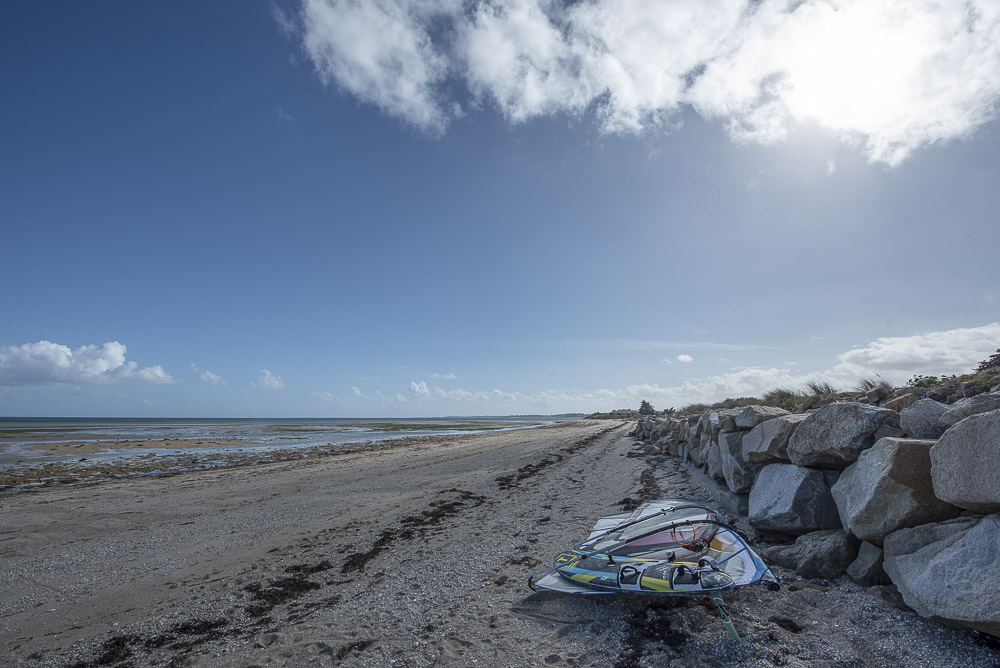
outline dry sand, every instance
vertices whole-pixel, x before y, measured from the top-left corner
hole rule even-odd
[[[644,499],[675,496],[709,500],[703,480],[669,459],[633,457],[635,445],[623,423],[583,421],[524,431],[410,441],[351,453],[222,469],[3,493],[0,499],[0,656],[7,666],[263,666],[268,665],[531,666],[542,665],[641,666],[994,666],[1000,664],[995,642],[979,634],[946,628],[898,608],[844,579],[819,588],[777,568],[785,583],[778,593],[753,585],[726,596],[743,644],[732,643],[709,602],[699,598],[577,597],[529,591],[526,576],[544,567],[552,555],[582,538],[599,516],[618,512]]]

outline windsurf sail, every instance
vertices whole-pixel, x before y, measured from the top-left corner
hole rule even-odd
[[[737,530],[724,522],[721,515],[707,505],[682,499],[665,499],[642,504],[632,512],[599,518],[588,537],[568,550],[556,555],[550,568],[529,577],[529,586],[533,589],[587,595],[634,593],[661,595],[710,595],[722,611],[721,592],[760,581],[777,584],[778,580]],[[730,622],[727,626],[734,638],[739,639]],[[722,615],[725,623],[729,615]]]

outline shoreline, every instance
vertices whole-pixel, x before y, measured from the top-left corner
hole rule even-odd
[[[753,585],[725,595],[743,644],[732,643],[708,599],[640,596],[582,597],[530,592],[524,580],[586,534],[596,519],[641,501],[676,496],[709,502],[708,491],[696,472],[664,458],[641,457],[625,423],[581,421],[537,429],[444,439],[328,457],[26,491],[0,497],[0,651],[15,666],[235,666],[270,665],[443,666],[706,666],[833,665],[992,666],[1000,656],[970,632],[947,628],[897,608],[848,581],[810,582],[775,567],[784,584],[778,593]]]
[[[327,443],[308,442],[303,444],[247,438],[214,438],[205,434],[188,438],[116,439],[102,438],[90,433],[73,433],[71,439],[59,441],[45,440],[49,434],[20,442],[0,442],[0,495],[58,485],[95,484],[112,480],[175,475],[191,471],[224,469],[379,450],[447,439],[459,439],[485,434],[543,428],[558,423],[444,422],[421,419],[420,424],[371,422],[364,424],[379,427],[369,438],[341,433],[326,434],[319,430],[305,427],[295,430],[320,441],[340,436]],[[291,427],[281,426],[279,430],[286,431]],[[433,432],[422,436],[421,431]]]
[[[13,466],[0,471],[0,496],[56,486],[94,485],[107,482],[143,478],[159,478],[203,471],[223,470],[380,451],[390,449],[422,444],[432,445],[438,442],[474,438],[482,434],[458,434],[451,436],[399,436],[337,444],[290,447],[271,446],[237,443],[236,450],[221,452],[195,453],[183,451],[174,453],[164,449],[141,456],[123,457],[108,461],[82,459],[77,461],[40,463],[20,468]],[[208,452],[217,445],[210,443],[203,446]],[[156,442],[149,442],[149,447],[154,450]],[[197,446],[186,445],[182,448]]]

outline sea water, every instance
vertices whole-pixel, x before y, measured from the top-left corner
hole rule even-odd
[[[114,442],[190,441],[192,446],[198,441],[233,441],[237,444],[197,448],[198,453],[266,450],[334,445],[420,436],[442,436],[533,428],[563,420],[578,419],[578,416],[537,416],[495,417],[486,416],[454,418],[365,419],[336,418],[332,419],[200,418],[38,418],[0,417],[0,470],[10,466],[75,460],[80,458],[75,454],[47,454],[43,449],[45,445],[109,443],[105,450],[87,455],[90,460],[125,458],[141,454],[174,454],[184,451],[184,447],[144,448],[115,447]]]

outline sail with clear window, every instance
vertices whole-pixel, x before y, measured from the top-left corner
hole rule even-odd
[[[777,580],[736,529],[726,524],[718,512],[700,503],[679,499],[665,499],[642,504],[632,512],[599,518],[588,538],[555,556],[552,567],[529,577],[530,588],[577,594],[643,593],[648,594],[712,594],[761,581],[776,584]]]

